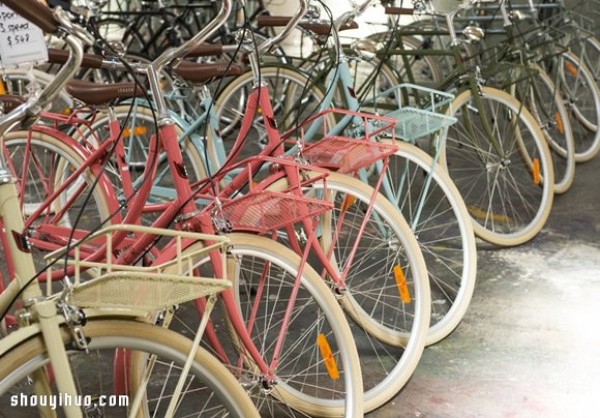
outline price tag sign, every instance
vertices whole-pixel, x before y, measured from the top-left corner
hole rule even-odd
[[[3,66],[20,64],[30,62],[48,61],[48,54],[46,44],[43,33],[38,27],[21,17],[3,4],[0,4],[0,61]]]

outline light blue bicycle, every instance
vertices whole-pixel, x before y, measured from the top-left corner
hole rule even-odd
[[[332,36],[328,38],[328,45],[338,59],[328,78],[328,88],[321,90],[312,87],[310,78],[304,73],[284,65],[272,64],[259,67],[260,81],[269,84],[277,124],[292,127],[286,137],[290,142],[288,153],[297,153],[296,135],[302,124],[304,140],[316,140],[325,122],[331,135],[350,135],[356,129],[352,115],[335,119],[332,114],[309,126],[301,123],[319,111],[331,108],[335,98],[343,98],[347,110],[375,111],[392,116],[397,120],[396,135],[403,140],[395,143],[399,150],[392,156],[380,189],[390,201],[401,209],[417,237],[428,266],[432,296],[432,318],[427,343],[432,344],[446,337],[459,324],[469,305],[476,280],[476,250],[473,230],[467,210],[459,193],[445,171],[438,167],[435,160],[415,145],[416,139],[437,131],[453,123],[454,119],[442,115],[453,95],[408,84],[397,86],[381,91],[381,83],[367,94],[361,104],[353,93],[354,82],[348,58],[342,50],[336,28],[350,21],[364,11],[372,1],[366,1],[331,24],[321,24],[332,28]],[[235,135],[248,95],[257,79],[251,69],[231,81],[214,99],[207,86],[191,88],[185,84],[170,97],[174,100],[199,103],[196,114],[182,113],[183,105],[170,115],[178,125],[188,173],[193,178],[200,179],[216,173],[231,152],[232,141],[226,139]],[[130,113],[124,139],[129,143],[129,159],[132,172],[144,166],[146,138],[153,130],[153,115],[144,102],[113,108],[114,115],[122,121]],[[244,155],[257,153],[264,138],[264,125],[259,114],[244,144]],[[174,193],[169,187],[166,166],[153,189],[153,198],[158,200],[169,199]],[[381,167],[376,164],[369,170],[361,170],[357,175],[367,183]],[[363,73],[364,80],[377,79],[377,73]],[[376,69],[370,62],[359,68],[369,71]],[[100,117],[94,125],[100,127],[106,122]],[[416,107],[416,99],[425,104],[422,108]],[[248,52],[255,49],[250,43]]]

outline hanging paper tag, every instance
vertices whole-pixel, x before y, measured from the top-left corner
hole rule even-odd
[[[48,56],[46,42],[42,31],[36,26],[19,15],[3,4],[0,4],[0,61],[3,66],[20,64],[30,62],[48,61]]]

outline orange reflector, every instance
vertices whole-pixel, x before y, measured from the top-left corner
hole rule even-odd
[[[125,137],[130,137],[132,134],[133,131],[133,135],[145,135],[147,131],[146,127],[139,126],[135,126],[132,131],[130,128],[124,128],[122,136]]]
[[[321,333],[317,339],[317,343],[324,361],[325,366],[329,375],[332,380],[336,380],[339,379],[339,371],[334,357],[329,344],[325,335]]]
[[[354,196],[350,195],[346,195],[343,202],[341,207],[341,211],[345,212],[349,207],[353,205],[356,199]]]
[[[67,116],[71,114],[72,113],[72,109],[68,107],[67,107],[63,109],[60,113],[63,115]]]
[[[569,62],[565,62],[565,67],[568,72],[573,76],[577,76],[578,72],[578,71],[577,67],[573,64]]]
[[[403,302],[406,303],[411,303],[411,298],[405,276],[400,266],[396,265],[393,269],[394,276],[397,284],[399,293]]]
[[[564,134],[564,125],[562,119],[559,114],[558,112],[555,112],[554,118],[555,118],[556,125],[558,130],[561,135]]]
[[[539,185],[541,180],[540,171],[540,166],[539,159],[534,157],[533,162],[533,168],[532,166],[533,172],[533,180],[534,184]]]
[[[1,79],[0,81],[0,95],[6,95],[7,92],[6,91],[5,85],[3,81]]]

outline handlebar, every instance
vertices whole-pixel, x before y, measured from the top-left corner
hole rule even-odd
[[[287,25],[292,17],[286,16],[275,16],[265,15],[256,17],[256,22],[258,27],[281,27]],[[324,23],[307,20],[300,20],[299,26],[318,35],[329,35],[332,27],[331,23]],[[342,24],[338,31],[357,29],[359,25],[354,21],[350,21]]]
[[[260,55],[262,52],[267,51],[287,37],[306,13],[308,8],[308,0],[299,0],[299,7],[296,12],[281,32],[280,32],[274,37],[268,39],[261,44],[257,48],[257,53]]]
[[[354,19],[364,13],[371,3],[373,3],[373,0],[366,0],[361,4],[357,6],[353,7],[353,9],[344,13],[334,20],[334,26],[338,31],[342,24],[346,23]]]
[[[415,9],[406,8],[390,6],[386,6],[384,10],[385,10],[385,14],[390,15],[412,15],[415,13]]]
[[[166,65],[177,59],[184,58],[200,44],[203,42],[227,21],[232,9],[232,0],[223,0],[219,11],[216,17],[198,33],[179,47],[165,51],[157,58],[153,62],[151,65],[158,73]]]

